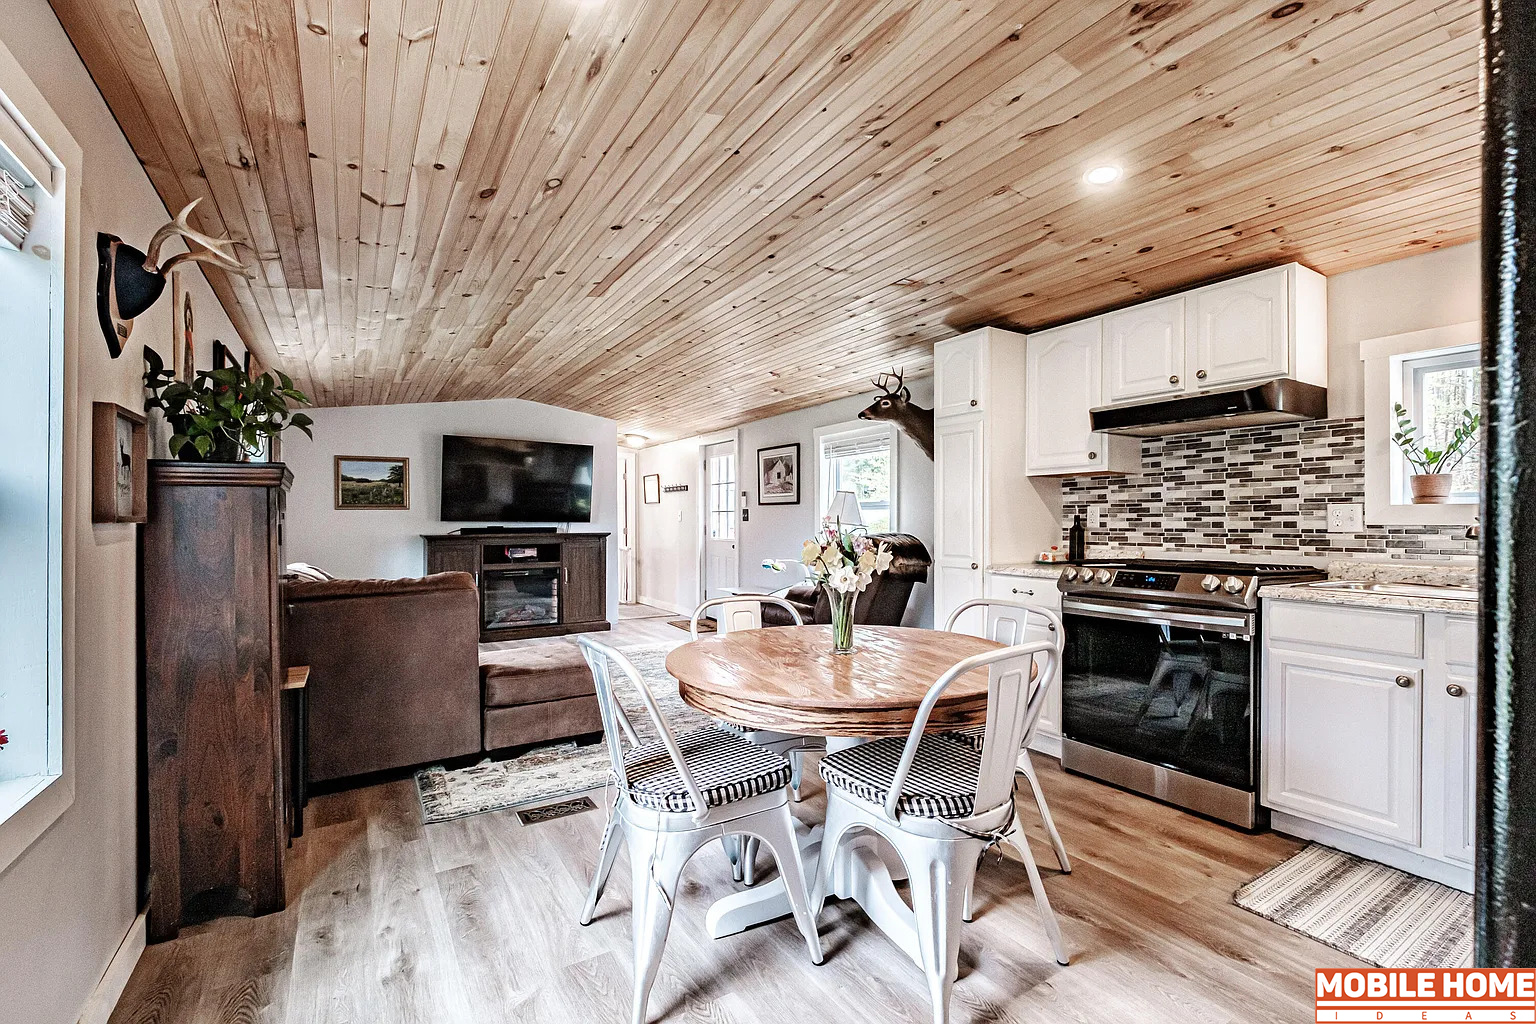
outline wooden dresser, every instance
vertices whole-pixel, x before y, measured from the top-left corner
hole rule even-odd
[[[282,519],[291,473],[280,463],[202,464],[152,460],[149,470],[149,517],[142,533],[145,717],[151,891],[148,924],[151,942],[175,937],[184,920],[232,912],[263,914],[284,907],[284,852],[289,834],[281,713],[282,684],[279,593]]]

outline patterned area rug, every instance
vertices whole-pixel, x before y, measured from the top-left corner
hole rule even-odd
[[[439,822],[499,809],[521,807],[558,800],[605,786],[611,772],[606,743],[581,744],[565,743],[536,748],[516,758],[502,761],[487,760],[467,768],[449,770],[436,766],[419,771],[416,776],[424,823]],[[625,650],[653,694],[662,713],[675,733],[710,724],[712,720],[687,706],[678,696],[676,681],[665,671],[665,658],[674,645],[662,644]],[[615,680],[619,700],[643,742],[659,738],[639,697],[623,678]]]
[[[1382,968],[1448,968],[1472,966],[1472,896],[1450,887],[1313,843],[1296,855],[1240,888],[1234,895],[1236,905],[1357,958]]]

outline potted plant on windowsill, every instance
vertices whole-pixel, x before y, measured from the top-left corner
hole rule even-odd
[[[1391,437],[1415,471],[1409,478],[1413,504],[1440,504],[1449,502],[1454,471],[1477,446],[1479,438],[1480,415],[1463,407],[1460,419],[1441,451],[1425,447],[1417,436],[1417,428],[1402,403],[1394,403],[1394,413],[1397,419],[1397,429]]]
[[[162,409],[173,432],[169,442],[171,457],[192,462],[244,462],[260,452],[265,439],[293,426],[312,438],[312,419],[306,414],[290,410],[290,403],[309,405],[308,396],[294,387],[291,379],[279,371],[275,380],[269,372],[252,379],[240,366],[197,372],[190,383],[177,380],[154,350],[146,347],[144,383],[149,394],[145,409]]]

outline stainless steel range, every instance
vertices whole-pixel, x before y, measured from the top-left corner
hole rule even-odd
[[[1059,578],[1066,643],[1062,681],[1063,767],[1250,829],[1261,824],[1258,802],[1257,714],[1261,659],[1258,604],[1263,586],[1321,579],[1327,574],[1311,566],[1149,559],[1121,561],[1093,561],[1066,567]]]

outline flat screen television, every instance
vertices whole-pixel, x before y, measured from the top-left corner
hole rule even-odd
[[[445,521],[480,522],[529,522],[533,523],[590,522],[592,512],[593,446],[515,439],[444,435],[442,444],[441,519]]]

